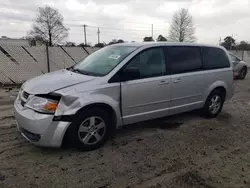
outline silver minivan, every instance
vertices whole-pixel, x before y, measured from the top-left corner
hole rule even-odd
[[[234,92],[234,82],[233,67],[228,53],[223,47],[181,43],[161,43],[127,43],[108,46],[93,53],[72,67],[43,75],[29,80],[24,83],[14,104],[17,126],[22,135],[31,142],[39,146],[60,147],[65,138],[81,150],[93,150],[104,144],[114,133],[116,129],[124,125],[163,117],[196,109],[200,109],[204,116],[211,118],[216,117],[222,109],[224,101],[230,99]]]

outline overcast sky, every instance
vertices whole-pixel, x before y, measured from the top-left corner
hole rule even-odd
[[[36,18],[36,12],[38,7],[48,5],[58,9],[63,16],[65,25],[70,29],[67,41],[71,41],[80,43],[84,41],[82,24],[87,24],[87,41],[93,44],[97,43],[97,30],[96,26],[100,26],[100,40],[107,42],[113,39],[122,39],[126,41],[142,41],[143,37],[147,36],[151,36],[151,24],[154,24],[154,39],[160,34],[167,36],[170,21],[174,12],[181,8],[188,8],[193,18],[194,24],[196,28],[196,37],[200,43],[218,44],[219,39],[233,34],[238,42],[242,40],[250,41],[250,0],[0,0],[0,36],[6,36],[16,38],[26,36],[32,25],[32,21]]]

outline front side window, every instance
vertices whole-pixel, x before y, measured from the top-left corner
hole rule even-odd
[[[128,64],[125,69],[137,69],[140,73],[140,79],[152,77],[161,76],[165,74],[166,72],[166,68],[164,52],[163,48],[159,47],[155,48],[152,48],[145,50],[142,52],[136,55]]]
[[[95,76],[103,76],[107,74],[114,68],[125,58],[137,48],[138,47],[130,46],[110,46],[103,48],[91,54],[81,61],[72,67],[71,70],[77,72],[88,75]]]
[[[171,64],[171,70],[172,74],[175,74],[189,72],[198,71],[202,69],[202,61],[199,48],[198,47],[194,47],[186,46],[188,47],[182,46],[170,46],[172,47],[168,47],[168,59]]]
[[[230,63],[228,57],[224,51],[225,50],[219,49],[221,48],[207,47],[202,47],[202,52],[204,65],[204,69],[212,69],[223,68],[230,67]]]

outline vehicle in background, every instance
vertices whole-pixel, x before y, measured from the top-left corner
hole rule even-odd
[[[198,109],[208,118],[215,118],[222,109],[225,100],[230,99],[234,92],[234,84],[233,67],[228,53],[223,47],[181,43],[128,43],[112,45],[98,50],[70,68],[50,73],[31,79],[24,83],[14,104],[17,127],[25,138],[36,145],[54,147],[60,147],[65,137],[78,148],[84,150],[92,150],[101,146],[113,135],[116,128],[126,125]]]
[[[247,74],[248,68],[246,67],[248,67],[247,63],[243,61],[235,55],[233,53],[229,52],[229,54],[233,64],[234,74],[236,78],[241,79],[245,79],[245,78]]]

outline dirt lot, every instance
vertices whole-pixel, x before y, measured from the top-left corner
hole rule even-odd
[[[38,148],[24,140],[17,131],[13,117],[12,106],[14,98],[17,93],[17,89],[0,89],[0,187],[103,187],[180,187],[195,188],[250,187],[250,78],[237,82],[236,92],[232,100],[226,103],[222,112],[217,119],[209,120],[200,117],[197,112],[187,113],[155,121],[133,125],[117,131],[117,137],[109,142],[101,149],[89,152],[80,152],[73,149],[58,149]]]

